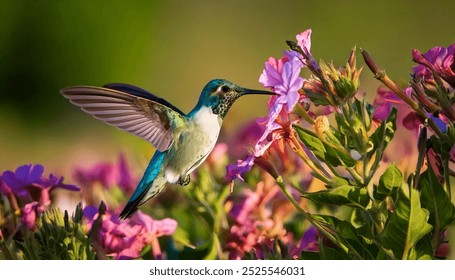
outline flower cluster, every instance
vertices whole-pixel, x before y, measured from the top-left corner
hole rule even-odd
[[[89,230],[98,237],[95,241],[100,245],[99,250],[104,250],[101,254],[105,254],[116,259],[131,259],[140,257],[141,252],[147,244],[151,244],[154,259],[162,259],[161,250],[157,238],[166,235],[172,235],[175,231],[177,227],[177,221],[168,218],[161,220],[154,220],[149,216],[139,211],[130,219],[123,221],[119,219],[118,214],[98,210],[98,208],[91,206],[86,206],[83,211],[84,216]],[[99,222],[98,229],[93,225]]]
[[[100,163],[86,169],[75,168],[74,177],[82,187],[82,201],[87,205],[83,209],[79,204],[71,223],[65,211],[65,219],[60,211],[54,207],[54,190],[59,189],[74,191],[81,190],[78,186],[64,183],[63,178],[53,175],[43,176],[44,169],[43,165],[24,165],[19,167],[14,171],[4,171],[0,177],[0,187],[1,195],[7,198],[8,204],[0,204],[0,237],[11,240],[25,238],[27,250],[22,257],[27,258],[56,258],[57,256],[67,258],[96,258],[131,259],[141,257],[145,248],[150,245],[152,253],[150,258],[159,259],[163,257],[158,238],[173,235],[177,227],[177,222],[169,218],[156,220],[140,211],[127,220],[120,220],[118,214],[123,206],[118,202],[129,194],[135,185],[135,180],[128,167],[125,158],[122,154],[116,164]],[[48,240],[66,238],[65,242],[67,250],[75,250],[79,247],[96,252],[94,257],[92,253],[75,251],[61,252],[62,247],[56,246],[46,253],[46,247],[54,244],[47,244]],[[109,210],[103,201],[98,208],[92,206],[103,198],[107,198],[110,205]],[[45,246],[34,246],[44,242]],[[99,196],[99,192],[107,194]]]
[[[18,167],[14,172],[9,170],[3,172],[0,178],[1,194],[7,197],[12,211],[11,215],[20,215],[21,224],[29,229],[34,230],[36,219],[40,215],[52,204],[51,195],[53,191],[60,188],[72,191],[80,191],[79,187],[71,184],[67,184],[63,183],[63,177],[59,177],[51,174],[47,177],[43,176],[44,171],[44,167],[38,164],[36,165],[29,164]]]
[[[300,77],[300,71],[305,65],[298,53],[291,51],[287,51],[279,60],[271,56],[265,63],[265,67],[259,79],[260,83],[269,88],[278,95],[271,97],[268,103],[269,111],[267,116],[257,121],[264,129],[254,148],[253,153],[244,160],[238,160],[237,164],[227,166],[227,178],[230,182],[235,178],[242,179],[242,174],[250,170],[254,163],[255,159],[261,157],[271,145],[286,137],[289,134],[292,121],[289,116],[295,106],[301,98],[299,91],[303,87],[304,79]],[[309,52],[311,45],[311,30],[309,29],[298,35],[299,44]]]
[[[245,159],[227,167],[227,180],[232,182],[236,177],[243,181],[246,174],[255,164],[274,177],[281,190],[311,225],[303,236],[302,243],[294,249],[304,257],[314,257],[322,242],[323,250],[336,250],[339,258],[370,258],[377,254],[375,246],[365,245],[366,239],[392,250],[388,258],[414,258],[435,257],[434,252],[416,256],[409,251],[415,243],[403,248],[393,248],[392,239],[403,235],[395,230],[404,226],[409,219],[399,220],[404,216],[403,207],[408,207],[410,192],[418,192],[421,201],[416,211],[429,212],[431,217],[423,215],[419,221],[422,226],[420,235],[432,235],[431,228],[435,227],[440,235],[455,216],[455,207],[450,201],[451,188],[449,177],[453,175],[453,156],[455,152],[454,105],[454,44],[446,48],[436,47],[424,54],[414,50],[413,58],[419,65],[414,68],[410,84],[404,91],[380,69],[366,51],[362,51],[366,64],[389,89],[379,88],[373,104],[368,104],[365,98],[365,92],[359,91],[359,79],[362,69],[356,67],[356,48],[351,50],[345,67],[336,68],[332,63],[317,62],[311,54],[311,30],[307,30],[296,36],[297,42],[287,41],[291,49],[281,59],[269,58],[259,79],[262,84],[276,93],[268,102],[269,115],[257,121],[261,132],[251,152]],[[269,235],[271,228],[277,224],[268,220],[262,203],[267,193],[262,186],[264,182],[262,176],[254,191],[245,191],[243,200],[232,208],[235,222],[231,228],[227,248],[231,258],[243,258],[247,252],[252,251],[260,258],[264,257],[264,250],[272,246],[272,240],[278,239],[292,245],[288,234]],[[416,167],[406,181],[415,191],[405,190],[403,174],[394,163],[384,165],[395,159],[403,161],[407,158],[388,157],[385,152],[397,129],[397,123],[410,130],[417,131],[410,140],[402,138],[408,134],[398,135],[409,154],[418,155],[412,162]],[[347,206],[352,209],[352,223],[337,219],[336,212],[329,210],[330,215],[310,214],[288,190],[294,189],[319,209],[323,205]],[[446,201],[447,220],[435,222],[433,215],[439,211],[427,203],[436,196],[436,191],[440,201]],[[291,168],[287,170],[279,167],[284,161],[294,167],[300,164],[298,160],[302,160],[311,173],[312,180],[295,182],[295,177],[302,174],[301,169]],[[375,228],[373,236],[384,236],[381,240],[372,241],[367,235],[349,234],[357,227],[371,228]],[[311,70],[312,76],[304,79],[299,76],[303,66]],[[369,216],[373,215],[373,221],[359,217],[359,212]],[[378,217],[381,207],[391,210]],[[433,133],[427,138],[427,126]],[[442,240],[434,244],[436,249],[442,244]],[[432,186],[434,190],[427,190],[427,186]],[[309,188],[317,191],[306,192]],[[394,143],[391,148],[399,147]]]

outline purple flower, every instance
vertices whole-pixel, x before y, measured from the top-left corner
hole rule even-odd
[[[73,191],[78,191],[79,189],[77,186],[63,183],[63,177],[58,177],[52,174],[47,178],[43,176],[44,168],[43,166],[38,164],[36,165],[29,164],[18,167],[15,172],[10,171],[8,170],[3,172],[2,177],[2,181],[11,189],[14,194],[23,199],[28,199],[30,198],[35,201],[39,201],[43,205],[50,205],[50,191],[57,188],[61,188]],[[1,188],[6,190],[6,186]]]
[[[409,130],[414,131],[412,130],[417,130],[423,123],[424,121],[425,120],[414,112],[411,112],[403,118],[403,126]],[[431,113],[427,113],[427,117],[433,120],[441,132],[445,133],[447,130],[447,120],[443,119],[442,116],[443,115],[435,116]]]
[[[299,76],[302,65],[301,61],[296,57],[289,58],[289,57],[285,55],[280,60],[272,57],[265,63],[265,67],[259,79],[259,82],[279,95],[271,97],[272,102],[269,102],[269,110],[270,108],[269,116],[277,116],[283,106],[285,105],[288,112],[292,111],[292,109],[299,100],[298,90],[303,86],[304,79]]]
[[[14,193],[18,196],[22,198],[27,198],[29,194],[28,187],[33,186],[39,186],[43,185],[42,175],[44,171],[44,166],[37,164],[32,167],[32,163],[27,165],[23,165],[17,168],[15,172],[10,171],[8,170],[3,172],[2,179]]]
[[[319,251],[318,240],[318,232],[316,228],[312,226],[310,226],[305,232],[302,238],[298,247],[299,254],[303,251],[308,251],[317,252]]]
[[[373,119],[384,121],[389,115],[391,111],[393,103],[394,104],[402,104],[404,103],[396,94],[389,90],[384,88],[378,88],[376,97],[375,98],[373,104],[374,110]],[[410,88],[406,88],[406,92],[409,92]]]
[[[455,49],[455,43],[446,48],[438,46],[431,49],[424,54],[421,54],[419,50],[414,49],[412,52],[413,60],[419,64],[421,64],[413,68],[414,73],[417,78],[422,78],[425,80],[432,80],[433,76],[432,72],[436,72],[447,82],[453,87],[455,86],[455,65],[454,61]]]
[[[37,217],[45,211],[46,207],[51,204],[51,198],[50,194],[54,189],[61,188],[73,191],[77,191],[80,189],[77,186],[63,183],[63,177],[58,177],[52,174],[47,178],[43,176],[44,169],[42,165],[36,165],[29,164],[18,167],[14,172],[8,170],[3,172],[0,182],[1,188],[1,192],[8,197],[10,204],[14,211],[20,211],[18,200],[19,197],[25,204],[21,211],[21,223],[31,230],[35,229],[35,224]]]
[[[237,178],[243,181],[242,175],[247,172],[251,169],[254,163],[254,155],[250,155],[244,160],[237,160],[237,164],[231,164],[226,167],[226,178],[228,181],[232,181]]]
[[[278,95],[272,96],[268,102],[269,112],[266,117],[258,120],[258,124],[264,126],[265,128],[261,136],[255,145],[253,154],[248,156],[245,160],[238,160],[236,164],[227,166],[227,180],[231,181],[236,178],[242,179],[242,175],[252,168],[255,158],[262,156],[274,141],[281,138],[280,133],[276,133],[277,130],[287,131],[287,127],[282,126],[286,126],[290,125],[288,115],[299,100],[300,97],[299,90],[303,87],[304,79],[299,76],[302,68],[304,66],[299,55],[295,52],[286,52],[282,58],[278,59],[271,57],[265,62],[264,70],[260,76],[259,81],[264,87],[268,87]],[[309,52],[311,44],[310,36],[312,30],[307,30],[296,36],[299,44]],[[277,119],[280,119],[278,124]]]

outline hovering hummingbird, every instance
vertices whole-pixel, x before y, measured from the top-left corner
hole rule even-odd
[[[189,184],[191,172],[201,165],[215,146],[223,121],[232,104],[241,96],[251,94],[259,94],[272,95],[276,93],[260,90],[253,90],[240,87],[224,79],[213,79],[203,88],[197,104],[192,111],[186,114],[164,99],[158,97],[139,87],[120,83],[108,84],[102,87],[84,86],[75,86],[62,89],[61,94],[90,115],[109,124],[143,138],[155,146],[156,150],[137,187],[119,217],[124,219],[133,214],[142,204],[162,191],[167,183],[178,183],[183,186]]]

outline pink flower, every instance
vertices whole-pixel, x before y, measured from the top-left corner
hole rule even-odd
[[[373,118],[377,120],[383,121],[387,118],[391,111],[393,103],[394,104],[404,104],[404,102],[394,93],[388,89],[386,89],[381,87],[377,89],[377,94],[374,100],[373,105],[374,109]]]
[[[269,88],[279,95],[272,96],[269,102],[269,108],[270,110],[269,115],[273,120],[273,117],[278,115],[284,105],[288,113],[293,110],[292,109],[299,100],[298,90],[303,86],[304,79],[299,76],[302,64],[297,57],[290,58],[285,55],[280,60],[272,57],[265,63],[265,67],[259,79],[260,83]]]
[[[227,238],[225,249],[229,254],[229,259],[242,259],[246,253],[253,251],[257,258],[264,259],[264,249],[271,251],[274,239],[279,239],[291,248],[295,246],[291,244],[292,237],[284,228],[283,221],[285,213],[288,213],[288,200],[281,200],[279,196],[280,192],[278,186],[272,183],[259,182],[254,191],[247,190],[238,201],[234,198],[232,207],[229,214],[234,223],[231,227],[230,232]]]
[[[311,35],[312,31],[311,29],[307,29],[301,33],[297,35],[296,34],[297,43],[304,52],[308,54],[310,53],[311,45]]]
[[[93,187],[91,186],[96,183],[100,183],[104,188],[110,188],[116,185],[120,186],[123,190],[129,193],[133,191],[136,186],[137,180],[133,179],[131,174],[127,163],[125,158],[123,154],[120,154],[117,164],[107,163],[99,163],[89,168],[85,169],[80,168],[76,168],[74,174],[74,178],[82,185],[87,188]]]
[[[161,252],[157,238],[166,235],[172,235],[175,231],[177,227],[177,221],[168,218],[161,220],[155,220],[138,210],[130,219],[120,220],[117,215],[110,212],[103,214],[101,227],[99,231],[99,235],[98,239],[106,254],[117,259],[132,259],[140,257],[141,250],[148,244],[151,244],[154,252],[159,252],[159,254],[154,254],[155,259],[161,258]],[[88,230],[91,230],[93,224],[99,217],[98,208],[91,206],[84,207],[84,216],[88,226]]]
[[[156,220],[140,211],[136,211],[138,213],[131,217],[131,222],[143,227],[142,237],[149,243],[152,237],[169,236],[173,234],[177,228],[178,224],[174,219],[166,218],[162,220]]]
[[[113,215],[108,212],[101,217],[102,221],[100,226],[98,239],[102,247],[105,251],[106,255],[114,257],[116,259],[129,259],[138,258],[142,249],[146,244],[143,240],[138,237],[143,227],[140,225],[132,225],[126,220],[120,220],[117,215]],[[96,207],[88,206],[84,208],[84,215],[89,231],[90,231],[94,223],[98,218],[99,214]]]
[[[42,209],[40,210],[38,206],[38,202],[34,201],[25,205],[22,210],[20,219],[23,226],[24,225],[27,229],[32,230],[36,229],[36,223],[37,215],[42,213]]]
[[[259,79],[259,82],[270,89],[278,95],[271,97],[268,103],[269,111],[268,115],[262,119],[258,119],[258,123],[265,128],[261,136],[255,145],[253,154],[248,156],[245,160],[238,160],[236,164],[227,166],[227,180],[231,181],[235,178],[242,179],[242,175],[251,169],[255,158],[262,156],[269,147],[277,140],[282,138],[282,134],[276,131],[286,131],[290,124],[288,115],[300,99],[299,91],[302,87],[304,83],[304,79],[300,77],[300,73],[301,69],[304,65],[301,60],[302,58],[295,52],[286,52],[282,58],[278,59],[271,57],[266,61],[264,69]],[[298,44],[309,54],[311,43],[311,30],[309,29],[297,35]]]
[[[455,43],[446,48],[438,46],[432,48],[424,54],[421,54],[418,50],[414,49],[412,52],[413,60],[420,64],[412,69],[417,78],[422,78],[425,80],[432,80],[433,76],[432,72],[436,72],[448,83],[453,87],[455,86],[455,65],[454,61],[455,49]]]

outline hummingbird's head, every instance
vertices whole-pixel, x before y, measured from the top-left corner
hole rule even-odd
[[[229,81],[222,79],[214,79],[207,83],[203,90],[199,99],[198,106],[204,106],[211,107],[214,114],[220,115],[222,119],[225,117],[228,111],[234,102],[241,96],[251,94],[274,95],[276,94],[268,91],[258,90],[254,90],[240,87],[233,83]]]

